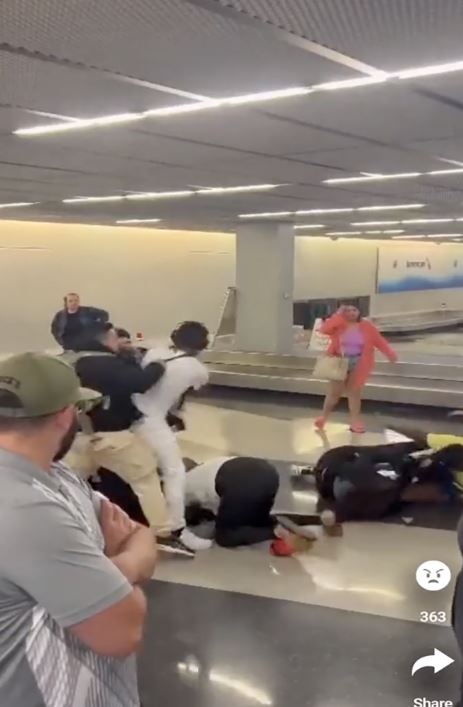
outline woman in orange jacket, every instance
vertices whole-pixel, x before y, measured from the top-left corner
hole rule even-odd
[[[350,417],[350,428],[352,432],[359,433],[365,432],[365,428],[360,419],[361,412],[362,390],[375,365],[375,349],[379,350],[392,362],[397,362],[397,355],[372,322],[361,318],[361,314],[357,307],[350,305],[343,305],[337,312],[322,324],[320,331],[330,337],[331,341],[327,352],[328,356],[344,356],[348,361],[348,373],[345,381],[330,381],[328,393],[325,398],[322,415],[315,420],[315,426],[320,430],[324,429],[327,419],[338,403],[343,394],[347,394]]]

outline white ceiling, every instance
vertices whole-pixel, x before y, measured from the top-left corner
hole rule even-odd
[[[241,213],[421,202],[420,217],[463,216],[463,174],[392,181],[326,185],[324,179],[369,173],[424,172],[456,167],[442,160],[463,161],[463,71],[340,91],[324,92],[262,103],[140,121],[130,124],[30,137],[14,135],[16,129],[59,122],[65,118],[88,118],[178,105],[201,97],[216,98],[367,76],[376,70],[395,70],[463,59],[463,2],[457,0],[221,0],[3,0],[0,28],[0,203],[31,201],[37,205],[0,210],[0,218],[38,219],[111,224],[120,219],[159,217],[163,227],[234,229]],[[122,194],[138,191],[171,191],[206,186],[234,186],[266,183],[285,184],[273,191],[152,201],[62,204],[66,197]],[[325,223],[330,230],[349,230],[350,214],[313,216],[314,223]],[[399,213],[402,220],[418,215],[412,211]],[[409,233],[423,232],[422,226],[406,228]],[[462,231],[457,221],[444,229]],[[302,216],[294,220],[306,223],[313,217]],[[395,218],[386,212],[380,218]]]

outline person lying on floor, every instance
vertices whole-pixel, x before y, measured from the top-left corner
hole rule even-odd
[[[403,425],[394,425],[391,429],[386,431],[386,439],[391,442],[399,439],[402,441],[408,440],[413,441],[423,449],[428,448],[437,451],[445,447],[453,445],[463,445],[463,435],[457,435],[449,433],[436,433]],[[463,493],[463,464],[453,471],[453,479],[454,485],[458,492]]]
[[[453,474],[456,469],[463,468],[463,445],[452,444],[435,451],[426,448],[421,440],[404,442],[371,446],[346,445],[329,450],[322,455],[315,466],[301,472],[314,474],[322,506],[333,508],[338,522],[353,520],[377,520],[399,510],[402,504],[408,502],[446,502],[454,497]]]
[[[335,524],[334,514],[330,513],[310,515],[272,512],[274,501],[279,488],[279,476],[275,467],[266,460],[247,457],[218,457],[200,464],[190,459],[183,459],[187,470],[185,495],[186,505],[186,516],[188,525],[197,525],[203,521],[210,520],[215,521],[215,540],[219,546],[234,547],[258,543],[286,536],[286,531],[315,541],[318,536],[317,529],[310,526],[322,526],[329,528]]]

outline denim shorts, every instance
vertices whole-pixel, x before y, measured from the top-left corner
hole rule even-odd
[[[348,363],[348,372],[351,373],[356,367],[360,359],[360,355],[357,355],[353,356],[346,356],[345,358],[347,359]]]

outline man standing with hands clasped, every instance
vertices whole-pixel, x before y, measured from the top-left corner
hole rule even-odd
[[[77,430],[77,410],[87,408],[99,400],[99,393],[81,388],[74,370],[61,360],[46,355],[29,353],[8,358],[0,363],[0,480],[2,491],[0,498],[0,705],[13,707],[139,707],[135,655],[142,639],[147,603],[139,584],[151,577],[154,569],[156,550],[152,532],[134,523],[116,506],[92,491],[89,486],[60,461],[69,449]]]

